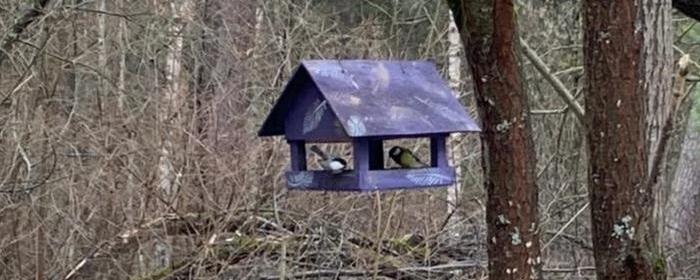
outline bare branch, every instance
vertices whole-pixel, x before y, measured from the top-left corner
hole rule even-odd
[[[27,8],[15,19],[13,27],[11,25],[10,31],[4,35],[0,44],[0,66],[12,50],[14,44],[19,38],[19,37],[31,23],[35,21],[39,16],[43,14],[43,10],[51,0],[40,0],[36,1],[29,1],[34,4]]]
[[[575,99],[575,98],[562,82],[552,74],[549,68],[539,57],[533,49],[532,50],[524,39],[520,38],[520,43],[523,48],[525,55],[533,64],[543,77],[551,84],[554,89],[573,111],[579,121],[583,120],[584,112],[583,108]]]

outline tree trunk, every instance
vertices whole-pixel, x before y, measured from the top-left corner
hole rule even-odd
[[[670,227],[676,230],[671,231],[668,238],[673,246],[683,246],[688,243],[697,240],[697,230],[700,230],[700,210],[695,208],[700,205],[697,199],[700,198],[700,165],[700,132],[691,130],[686,136],[682,149],[675,178],[673,193],[669,210],[673,218],[669,222]]]
[[[107,27],[106,14],[98,14],[98,41],[99,45],[98,62],[99,70],[100,68],[104,75],[98,78],[99,84],[99,89],[96,94],[97,100],[97,108],[100,113],[100,117],[102,116],[103,110],[102,102],[103,98],[107,97],[108,87],[108,81],[106,81],[105,77],[109,77],[109,69],[107,64],[108,60],[108,49]],[[97,10],[103,11],[107,11],[107,0],[99,0]]]
[[[653,211],[656,189],[650,177],[649,152],[659,146],[657,141],[662,137],[659,127],[668,111],[667,96],[670,92],[671,64],[670,53],[670,1],[635,0],[613,1],[598,1],[590,0],[583,3],[584,25],[584,68],[586,72],[586,122],[590,156],[588,180],[591,205],[594,252],[598,279],[653,279],[655,275],[663,279],[664,261],[656,247],[657,229]]]
[[[460,135],[450,137],[450,146],[453,152],[453,166],[455,166],[457,179],[454,185],[449,187],[447,191],[448,213],[450,220],[448,224],[451,236],[459,236],[459,229],[455,227],[454,221],[460,221],[461,219],[458,209],[458,202],[461,191],[461,182],[463,174],[462,163],[464,156],[463,148],[459,145],[465,136]],[[459,31],[454,21],[450,19],[449,23],[447,39],[449,44],[448,53],[448,65],[449,86],[455,96],[460,99],[461,70],[462,58],[460,53],[461,45]]]
[[[477,102],[482,121],[482,146],[485,187],[488,195],[487,215],[489,269],[490,279],[529,279],[535,276],[533,270],[540,262],[537,217],[537,187],[534,172],[535,156],[523,78],[519,66],[519,55],[514,8],[512,0],[474,1],[451,0],[449,2],[463,41],[476,89]]]
[[[122,18],[118,18],[118,26],[116,39],[118,43],[119,55],[119,71],[117,83],[118,97],[117,102],[117,106],[121,113],[125,113],[126,91],[126,65],[127,47],[128,39],[127,30],[126,19]],[[124,0],[116,0],[116,6],[121,10],[125,10]],[[129,157],[130,161],[133,157]]]
[[[170,10],[173,21],[168,30],[168,34],[172,39],[169,49],[165,56],[165,87],[158,106],[157,117],[161,142],[158,166],[158,186],[161,190],[166,201],[170,203],[169,208],[176,208],[176,201],[180,183],[180,177],[175,168],[175,162],[176,145],[180,135],[177,131],[183,126],[181,112],[188,90],[188,84],[183,75],[183,64],[184,32],[188,22],[191,22],[194,9],[192,0],[183,0],[170,3]],[[159,269],[172,265],[173,249],[171,245],[172,239],[168,236],[155,243],[153,266]]]
[[[647,0],[643,6],[644,42],[643,46],[644,72],[645,90],[647,98],[646,119],[646,131],[648,142],[647,151],[651,156],[659,150],[660,139],[667,136],[662,135],[662,129],[672,109],[673,48],[672,43],[673,39],[672,24],[671,1],[655,1]],[[650,236],[653,240],[653,250],[660,252],[662,247],[661,238],[665,224],[665,207],[671,185],[667,180],[668,176],[665,172],[660,172],[657,185],[651,187],[654,191],[654,204],[652,216],[648,221],[648,226],[650,230]],[[649,159],[647,167],[650,174],[653,162]],[[668,162],[673,159],[665,157],[664,164]],[[673,143],[679,147],[681,143]],[[654,5],[650,5],[653,1]]]
[[[173,124],[177,125],[177,119],[180,117],[178,113],[182,105],[187,94],[187,83],[181,76],[183,57],[184,38],[183,33],[187,22],[191,21],[193,10],[192,3],[188,0],[184,0],[171,3],[170,4],[173,19],[173,23],[169,30],[168,34],[173,38],[169,51],[166,55],[165,88],[158,113],[158,121],[162,126],[160,130],[162,136],[161,153],[158,165],[159,173],[159,177],[158,184],[168,198],[172,199],[177,192],[177,188],[179,184],[179,179],[174,168],[173,160],[174,146],[173,142],[176,137],[173,132]]]

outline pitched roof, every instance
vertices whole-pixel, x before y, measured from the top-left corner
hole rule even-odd
[[[284,135],[284,120],[289,109],[290,90],[299,90],[291,86],[294,81],[308,75],[328,103],[331,109],[342,125],[346,133],[351,137],[388,136],[405,136],[457,132],[466,132],[481,131],[477,125],[454,96],[441,77],[433,63],[426,61],[388,61],[366,60],[307,60],[302,62],[260,130],[259,136]]]

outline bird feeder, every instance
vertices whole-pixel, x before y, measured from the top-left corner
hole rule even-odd
[[[455,180],[455,170],[447,163],[446,140],[450,133],[461,132],[479,132],[479,128],[454,96],[441,77],[433,63],[426,61],[323,60],[322,60],[309,60],[301,62],[259,131],[259,136],[271,136],[284,135],[290,147],[291,157],[291,170],[285,173],[289,189],[336,191],[364,191],[420,188],[452,185]],[[384,152],[383,141],[397,138],[430,138],[430,167],[415,169],[388,169],[384,167]],[[306,143],[332,143],[347,142],[352,144],[353,165],[339,175],[325,170],[307,170]]]

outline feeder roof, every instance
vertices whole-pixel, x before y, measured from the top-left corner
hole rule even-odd
[[[267,118],[259,132],[260,136],[284,135],[284,124],[295,97],[301,89],[297,86],[290,86],[296,80],[310,79],[311,83],[306,84],[315,86],[329,106],[348,136],[353,137],[372,137],[391,136],[396,137],[457,132],[476,132],[480,130],[474,120],[470,117],[445,83],[433,63],[426,61],[333,60],[305,60],[300,65]]]

